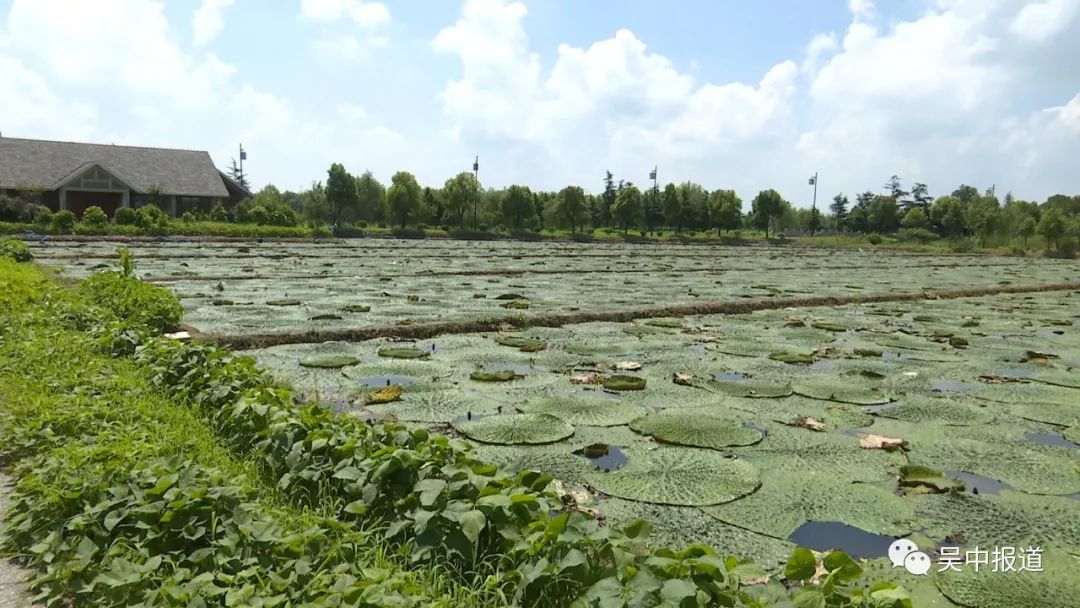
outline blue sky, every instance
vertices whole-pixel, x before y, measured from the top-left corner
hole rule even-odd
[[[747,201],[760,189],[774,187],[799,206],[810,204],[806,176],[819,171],[822,197],[880,188],[891,174],[930,184],[931,194],[945,194],[962,182],[1038,200],[1056,192],[1080,192],[1073,165],[1080,150],[1080,24],[1080,0],[737,1],[589,1],[429,0],[379,3],[362,0],[186,0],[165,3],[152,0],[19,0],[0,2],[0,83],[0,131],[11,136],[208,149],[221,167],[244,141],[253,182],[295,189],[324,178],[329,162],[343,162],[353,173],[370,169],[384,182],[397,169],[412,170],[425,185],[438,185],[481,155],[481,181],[494,188],[517,182],[548,190],[574,183],[597,191],[605,170],[640,183],[655,163],[663,181],[695,180],[710,188],[734,188]]]

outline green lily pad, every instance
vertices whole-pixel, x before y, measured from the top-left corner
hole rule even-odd
[[[1075,606],[1080,594],[1080,568],[1076,557],[1061,550],[1048,550],[1041,556],[1042,572],[994,572],[992,567],[984,566],[977,573],[973,566],[960,566],[959,572],[950,570],[936,573],[934,579],[940,591],[957,605],[968,607],[1005,608],[1041,608],[1053,606]],[[1012,542],[1006,546],[1015,546]]]
[[[1080,426],[1073,426],[1064,430],[1062,434],[1064,438],[1074,443],[1080,444]]]
[[[302,304],[301,300],[297,299],[278,299],[274,300],[270,300],[266,301],[266,305],[282,307],[287,306],[298,306]]]
[[[588,483],[604,493],[626,499],[649,503],[682,506],[706,506],[732,501],[753,493],[760,484],[758,471],[754,466],[740,459],[728,458],[714,451],[682,447],[673,447],[650,450],[630,446],[622,451],[629,457],[627,464],[613,472],[596,472],[585,476]]]
[[[637,432],[648,435],[667,443],[715,449],[722,449],[728,447],[752,445],[762,440],[763,436],[760,431],[745,427],[741,422],[705,414],[699,411],[683,409],[678,410],[668,409],[661,412],[640,417],[630,422],[630,428]]]
[[[793,384],[792,389],[797,394],[815,399],[860,405],[873,405],[889,403],[891,399],[885,394],[877,389],[861,387],[857,385],[827,380],[821,381],[801,381]]]
[[[641,415],[642,409],[636,405],[615,399],[574,395],[537,399],[521,402],[515,406],[522,413],[544,413],[554,415],[574,425],[580,425],[604,427],[618,426],[627,424]]]
[[[621,374],[615,374],[605,378],[603,382],[604,388],[617,391],[637,391],[644,390],[647,383],[646,379],[641,377]]]
[[[731,396],[757,398],[783,398],[793,394],[792,386],[784,384],[775,384],[753,380],[737,381],[727,381],[707,380],[704,384],[706,389]]]
[[[770,359],[793,365],[807,365],[812,364],[814,360],[812,354],[789,352],[774,352],[768,355]]]
[[[305,359],[299,362],[302,367],[328,369],[336,369],[357,364],[360,360],[355,357],[347,355],[327,355],[325,356],[319,356]]]
[[[473,371],[470,375],[471,380],[482,382],[505,382],[513,380],[520,376],[511,370],[489,371],[491,372],[479,371]]]
[[[914,510],[912,504],[884,485],[869,483],[853,483],[833,469],[826,459],[807,459],[776,455],[752,459],[762,472],[762,484],[757,492],[736,502],[702,508],[705,513],[722,521],[745,529],[779,538],[786,538],[807,522],[840,522],[877,534],[900,536],[910,533],[914,524]]]
[[[822,330],[834,332],[847,332],[850,328],[844,324],[826,321],[816,321],[811,323],[811,327]]]
[[[546,345],[543,341],[537,339],[522,336],[506,335],[500,335],[495,338],[495,342],[501,345],[518,348],[525,352],[534,352],[545,349]]]
[[[341,316],[331,313],[325,313],[321,314],[312,315],[311,320],[341,320],[342,318]]]
[[[965,486],[964,482],[945,477],[941,472],[926,466],[916,465],[903,465],[900,469],[899,485],[902,487],[925,488],[935,492],[945,492],[955,490],[962,490]]]
[[[367,305],[349,304],[342,307],[343,312],[356,313],[365,313],[371,311],[371,306]]]
[[[529,308],[529,304],[522,300],[509,300],[500,305],[502,307],[508,309],[515,309],[524,310]]]
[[[557,442],[574,434],[574,428],[563,420],[549,414],[537,413],[535,414],[518,414],[491,416],[474,421],[456,423],[455,427],[471,439],[485,443],[510,445],[525,444],[543,444]]]
[[[642,322],[646,325],[657,327],[675,329],[679,329],[683,327],[683,322],[681,319],[673,318],[653,318]]]
[[[525,296],[515,293],[505,293],[497,296],[493,299],[500,300],[528,300]]]
[[[1030,380],[1047,384],[1078,389],[1080,389],[1080,369],[1061,370],[1059,369],[1047,369],[1030,376]],[[1076,397],[1080,403],[1080,392],[1077,392]]]
[[[430,357],[430,352],[416,348],[406,347],[386,347],[378,350],[379,356],[387,358],[402,359],[420,359]]]

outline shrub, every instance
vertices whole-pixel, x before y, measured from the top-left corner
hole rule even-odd
[[[361,222],[357,222],[357,226],[362,229],[364,229],[368,227],[368,223],[365,221],[359,221]]]
[[[439,226],[439,229],[445,232],[449,232],[450,228],[448,225],[444,224]]]
[[[939,237],[933,232],[924,228],[904,228],[899,231],[898,236],[902,239],[908,241],[916,241],[920,243],[926,243],[936,239]]]
[[[38,210],[34,217],[34,223],[40,227],[44,227],[50,225],[53,219],[53,212],[47,208],[43,208]]]
[[[170,291],[144,282],[133,276],[126,276],[123,271],[102,271],[90,275],[79,284],[78,291],[92,303],[106,308],[138,327],[145,327],[160,333],[176,328],[182,319],[183,310],[178,300]]]
[[[429,226],[426,224],[421,223],[417,225],[417,229],[420,230],[428,230]]]
[[[194,213],[190,211],[185,211],[181,216],[180,220],[185,223],[192,223],[198,220]]]
[[[215,203],[210,212],[210,220],[218,222],[230,222],[230,217],[229,213],[225,208],[221,201]]]
[[[33,257],[25,243],[16,239],[4,238],[0,238],[0,259],[6,258],[14,260],[16,262],[31,262]]]
[[[137,214],[134,208],[127,207],[120,207],[115,214],[115,223],[118,225],[137,225]]]
[[[391,234],[397,238],[410,239],[422,239],[426,238],[426,233],[423,229],[397,228],[391,229]]]
[[[87,208],[85,210],[82,218],[84,222],[93,227],[102,227],[108,224],[108,217],[101,207],[95,205]]]
[[[69,233],[73,231],[76,223],[76,216],[71,210],[62,210],[52,215],[51,227],[59,233]]]
[[[149,204],[139,208],[136,212],[136,224],[140,227],[152,233],[162,231],[166,225],[168,220],[167,214],[157,206],[153,204]]]
[[[974,250],[974,245],[970,239],[961,239],[951,244],[950,250],[956,253],[968,253]]]
[[[867,242],[873,245],[879,245],[882,241],[882,236],[876,233],[872,233],[864,237]]]
[[[385,222],[381,222],[377,224],[379,228],[384,229],[388,226],[387,225]]]
[[[36,214],[43,206],[27,202],[20,198],[0,195],[0,221],[9,222],[29,222],[33,220]]]

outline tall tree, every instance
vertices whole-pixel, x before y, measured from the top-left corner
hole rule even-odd
[[[707,220],[708,214],[708,196],[702,185],[687,181],[680,184],[677,188],[681,207],[679,224],[681,228],[687,225],[698,227],[703,220]],[[706,229],[710,226],[699,226]]]
[[[582,188],[577,186],[567,186],[559,192],[558,199],[558,214],[565,221],[569,223],[572,233],[576,232],[581,218],[585,212],[585,205],[586,201],[584,192]]]
[[[475,175],[470,172],[462,172],[444,182],[443,195],[447,212],[455,221],[458,227],[464,228],[466,216],[472,213],[480,201],[480,185]]]
[[[710,215],[717,230],[717,235],[720,235],[721,230],[728,231],[741,227],[741,217],[742,201],[734,190],[716,190],[709,197],[711,214]]]
[[[415,178],[410,172],[400,171],[393,175],[390,187],[387,192],[387,199],[390,215],[403,229],[410,219],[414,219],[420,208],[421,196],[421,189]]]
[[[820,212],[816,207],[810,208],[806,222],[806,226],[811,235],[812,236],[822,228],[822,220]]]
[[[333,211],[335,224],[340,222],[342,211],[355,209],[358,205],[358,197],[354,179],[340,163],[333,163],[328,171],[328,177],[326,187],[326,198]]]
[[[642,195],[638,187],[631,185],[624,185],[619,191],[612,209],[612,215],[623,227],[625,235],[630,227],[640,225],[643,219],[643,210]]]
[[[833,214],[835,225],[837,232],[842,231],[846,224],[849,203],[848,199],[842,192],[833,197],[833,202],[830,206],[830,210]]]
[[[924,215],[928,214],[933,199],[928,192],[928,187],[926,184],[917,182],[912,186],[911,195],[913,203],[924,211]]]
[[[1037,226],[1037,231],[1046,241],[1046,249],[1050,250],[1058,248],[1062,239],[1065,235],[1068,228],[1065,215],[1060,208],[1055,206],[1048,209],[1042,214],[1042,217]]]
[[[683,209],[678,191],[676,185],[672,183],[668,183],[665,187],[661,195],[661,205],[667,226],[674,227],[681,232],[684,216]]]
[[[602,225],[609,226],[612,216],[612,211],[617,195],[617,190],[614,181],[613,175],[610,171],[606,171],[604,182],[604,189],[600,199],[599,214],[599,220]]]
[[[867,208],[867,223],[870,231],[885,234],[891,234],[897,231],[900,220],[900,207],[894,197],[878,195],[874,197]]]
[[[900,224],[903,229],[912,230],[920,229],[927,230],[930,228],[930,222],[928,217],[921,207],[913,206],[904,216]]]
[[[986,246],[988,239],[998,230],[1000,215],[1000,206],[996,198],[991,196],[981,196],[972,200],[965,209],[965,221],[975,235],[980,246]]]
[[[445,211],[442,194],[439,190],[424,186],[422,196],[422,211],[421,215],[429,220],[434,225],[441,225],[444,223]]]
[[[357,214],[359,218],[368,221],[377,221],[386,218],[386,189],[373,175],[370,171],[366,171],[355,179],[357,194]]]
[[[951,193],[951,196],[959,200],[961,204],[965,206],[977,197],[979,196],[979,192],[975,187],[967,185],[961,185]]]
[[[759,192],[752,201],[752,217],[753,224],[756,228],[764,230],[767,239],[769,236],[769,232],[772,221],[780,216],[783,211],[784,199],[774,189],[767,189]]]
[[[937,198],[931,208],[931,220],[940,227],[943,236],[953,238],[960,235],[966,227],[964,211],[964,206],[959,198],[952,196],[945,196]]]
[[[535,208],[531,191],[528,187],[517,185],[512,185],[507,190],[502,202],[502,210],[504,219],[514,231],[519,231],[535,218]]]

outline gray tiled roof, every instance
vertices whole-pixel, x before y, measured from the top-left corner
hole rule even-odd
[[[0,189],[30,186],[52,189],[59,188],[60,182],[81,166],[96,163],[139,192],[145,192],[154,184],[161,186],[163,194],[198,196],[228,197],[228,191],[208,152],[202,151],[93,144],[0,137]]]

